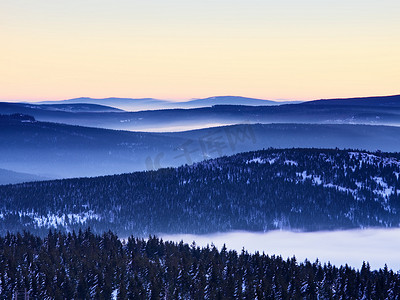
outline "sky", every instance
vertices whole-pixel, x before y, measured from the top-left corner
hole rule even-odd
[[[400,94],[400,1],[395,0],[206,0],[36,0],[0,0],[0,101],[24,101],[57,100],[79,97],[103,98],[108,97],[152,98],[180,100],[222,95],[236,95],[266,99],[286,99],[301,100],[342,97]]]

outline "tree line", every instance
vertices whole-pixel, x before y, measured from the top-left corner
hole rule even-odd
[[[298,262],[295,257],[285,259],[279,256],[271,256],[258,252],[251,254],[244,250],[239,253],[224,247],[219,250],[213,246],[209,246],[201,248],[194,243],[190,245],[165,241],[153,236],[146,239],[131,237],[121,241],[113,232],[106,232],[97,236],[89,230],[67,233],[51,230],[43,239],[28,232],[6,235],[0,238],[0,294],[2,299],[10,299],[20,291],[25,291],[31,299],[109,299],[114,296],[118,299],[398,299],[400,292],[400,275],[386,267],[378,270],[371,270],[368,263],[364,263],[359,270],[346,266],[335,267],[329,263],[325,264],[310,261]]]

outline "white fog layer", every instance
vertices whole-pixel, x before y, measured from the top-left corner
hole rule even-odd
[[[219,249],[225,244],[227,248],[240,252],[244,248],[249,252],[253,253],[257,251],[270,255],[280,255],[285,258],[295,256],[299,263],[307,259],[313,262],[318,258],[323,263],[329,262],[337,266],[346,264],[359,269],[364,261],[368,261],[373,269],[383,268],[386,263],[390,269],[396,271],[400,270],[400,257],[399,253],[400,245],[400,229],[366,229],[364,230],[354,230],[314,232],[303,232],[273,231],[265,233],[239,232],[223,233],[208,235],[160,235],[163,239],[178,242],[182,240],[186,243],[191,244],[194,240],[198,246],[205,246],[213,244]]]

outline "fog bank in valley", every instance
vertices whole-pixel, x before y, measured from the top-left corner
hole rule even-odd
[[[194,240],[198,246],[205,246],[213,244],[219,249],[225,244],[227,248],[240,252],[243,248],[252,253],[258,251],[270,255],[280,255],[285,258],[295,256],[299,262],[304,261],[306,258],[312,262],[318,258],[322,263],[327,263],[328,261],[337,266],[347,264],[357,269],[361,268],[363,261],[368,261],[373,269],[383,268],[385,264],[390,268],[396,271],[400,270],[400,258],[399,254],[400,244],[400,229],[362,229],[358,230],[329,231],[317,232],[302,232],[274,231],[263,233],[239,232],[221,233],[209,235],[160,235],[163,239],[178,242],[182,240],[186,243],[191,244]]]

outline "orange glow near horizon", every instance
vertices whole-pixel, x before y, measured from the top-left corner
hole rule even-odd
[[[3,42],[0,48],[0,101],[24,101],[57,100],[81,97],[104,98],[109,97],[183,100],[223,95],[234,95],[265,99],[310,100],[315,99],[399,94],[400,70],[400,5],[398,1],[325,1],[283,1],[278,4],[272,1],[251,0],[247,2],[235,0],[203,1],[182,0],[160,1],[95,0],[81,1],[18,1],[4,0],[0,5],[0,37]]]

